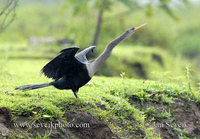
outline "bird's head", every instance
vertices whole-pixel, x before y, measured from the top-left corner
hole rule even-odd
[[[131,35],[136,31],[146,25],[146,24],[147,23],[143,24],[137,27],[133,27],[127,30],[128,35]]]

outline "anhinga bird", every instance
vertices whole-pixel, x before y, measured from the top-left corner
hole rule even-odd
[[[58,89],[71,89],[74,93],[75,97],[78,98],[77,94],[80,87],[84,86],[86,83],[90,81],[90,80],[97,71],[103,64],[110,55],[114,47],[116,46],[122,41],[131,35],[137,30],[143,26],[144,26],[144,24],[140,26],[135,28],[134,27],[127,30],[121,35],[110,43],[107,46],[102,54],[95,59],[91,61],[87,61],[86,55],[95,48],[95,46],[91,46],[91,47],[85,49],[76,55],[75,56],[76,52],[80,49],[77,47],[73,47],[65,49],[59,52],[61,53],[57,56],[41,69],[42,73],[48,77],[54,79],[52,82],[43,84],[26,85],[17,87],[16,89],[25,90],[29,90],[41,88],[49,86],[53,86],[57,88]]]

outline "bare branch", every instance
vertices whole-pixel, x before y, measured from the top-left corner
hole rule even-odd
[[[14,1],[10,0],[12,1],[8,1],[8,2],[1,12],[0,11],[0,16],[4,14],[6,10],[7,10]]]
[[[17,4],[19,0],[8,0],[8,1],[3,3],[2,1],[2,5],[4,5],[2,8],[1,12],[0,10],[0,32],[4,31],[8,26],[9,25],[13,22],[16,16],[15,10],[17,6]]]

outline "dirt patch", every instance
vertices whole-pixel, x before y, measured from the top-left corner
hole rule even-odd
[[[193,102],[189,102],[185,100],[178,100],[174,106],[173,104],[173,112],[172,114],[174,118],[177,123],[182,123],[182,125],[185,130],[185,135],[188,137],[192,138],[197,137],[197,138],[200,137],[200,109],[197,104],[196,104]]]
[[[186,100],[182,98],[177,98],[173,104],[168,104],[161,101],[157,101],[151,100],[153,101],[147,101],[143,103],[139,103],[141,102],[134,100],[136,99],[130,99],[131,101],[130,103],[141,110],[146,112],[147,117],[147,122],[154,128],[156,133],[159,133],[162,138],[163,139],[177,139],[181,137],[196,138],[194,137],[199,138],[200,136],[200,106],[195,103],[191,101]],[[167,112],[171,114],[167,116],[158,116],[162,113],[164,113]],[[151,107],[155,108],[155,111],[149,111],[146,109],[150,108]],[[150,120],[153,116],[155,120]]]
[[[152,101],[148,101],[144,103],[139,103],[139,104],[134,102],[132,103],[135,107],[141,109],[139,110],[145,111],[147,118],[146,122],[148,123],[154,128],[155,132],[156,133],[161,135],[162,139],[177,139],[178,137],[178,135],[170,125],[171,125],[170,121],[168,119],[159,117],[158,115],[164,112],[169,110],[169,106],[163,103],[159,102]],[[148,107],[149,109],[150,107],[154,107],[156,111],[147,111]],[[155,120],[150,121],[153,116]]]
[[[11,112],[10,110],[4,107],[5,108],[0,108],[0,138],[5,137],[14,137],[18,138],[23,137],[36,137],[39,133],[41,137],[42,136],[46,136],[53,139],[62,138],[60,139],[69,138],[90,139],[100,139],[102,138],[107,139],[114,138],[118,138],[105,123],[92,115],[88,112],[79,112],[81,113],[68,112],[64,115],[63,119],[58,119],[54,122],[51,121],[37,120],[34,119],[34,115],[31,120],[29,116],[20,116],[14,119],[12,119]]]
[[[182,99],[179,99],[172,105],[167,108],[171,110],[171,116],[172,122],[171,122],[167,120],[158,121],[154,121],[154,126],[156,131],[160,134],[163,139],[168,139],[170,138],[177,139],[181,136],[191,138],[199,138],[200,136],[200,110],[198,106],[194,102],[190,102],[186,100]]]
[[[97,118],[88,112],[71,112],[69,111],[65,113],[62,119],[55,119],[54,122],[46,120],[36,120],[34,115],[25,116],[20,116],[16,118],[12,118],[11,111],[10,109],[4,107],[0,109],[0,139],[4,136],[8,137],[26,137],[35,137],[39,134],[42,136],[46,136],[53,139],[61,138],[68,138],[91,139],[99,139],[103,138],[107,139],[114,138],[119,138],[109,127],[106,123]],[[131,101],[130,103],[145,113],[146,117],[146,122],[150,124],[154,129],[156,133],[160,135],[162,139],[166,139],[191,138],[200,138],[200,107],[194,102],[186,100],[182,98],[176,98],[172,104],[168,104],[161,101],[154,101],[149,100],[142,103],[133,99],[128,99]],[[123,137],[127,137],[143,138],[146,136],[143,130],[139,129],[137,132],[131,133],[123,133]],[[122,123],[117,123],[113,118],[110,122],[117,126],[127,128],[120,124]],[[33,111],[38,113],[43,109],[38,108]],[[103,109],[106,109],[104,105],[99,104],[98,106]],[[164,113],[168,112],[168,115],[164,115]],[[151,111],[152,106],[155,109]],[[133,126],[135,125],[133,122]]]
[[[11,110],[5,107],[1,107],[3,108],[0,108],[0,138],[2,134],[3,135],[8,135],[10,131],[9,127],[10,129],[11,127],[11,118],[12,118],[11,114]]]
[[[70,131],[72,131],[77,137],[85,139],[99,139],[103,138],[107,139],[114,138],[119,138],[114,134],[113,134],[110,128],[103,122],[99,120],[95,117],[91,115],[91,114],[87,112],[83,112],[78,114],[76,113],[71,113],[69,112],[65,114],[65,116],[68,122],[71,123],[72,127],[71,129],[70,127]]]

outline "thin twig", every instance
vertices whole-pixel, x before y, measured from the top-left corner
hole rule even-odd
[[[7,10],[14,1],[10,0],[10,2],[9,0],[7,4],[0,13],[0,16],[4,14],[6,10]]]
[[[3,9],[0,13],[0,16],[3,16],[3,18],[1,22],[0,28],[0,32],[3,32],[14,20],[16,16],[15,10],[17,6],[18,0],[9,0],[5,7]],[[12,16],[10,19],[9,17],[12,15]]]

